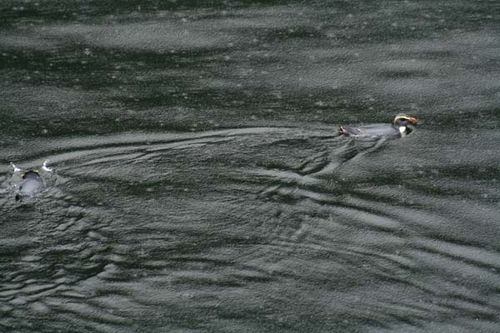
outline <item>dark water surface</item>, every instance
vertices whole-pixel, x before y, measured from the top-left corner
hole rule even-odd
[[[500,167],[500,3],[496,1],[211,1],[202,6],[198,1],[37,1],[2,0],[0,8],[0,332],[500,332]],[[355,141],[337,135],[338,124],[388,122],[401,111],[422,119],[418,129],[406,138],[389,142]],[[47,158],[55,171],[47,190],[34,200],[15,202],[11,161],[24,168],[40,166]]]

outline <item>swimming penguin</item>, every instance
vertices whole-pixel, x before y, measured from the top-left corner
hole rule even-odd
[[[375,124],[365,125],[357,127],[353,126],[340,126],[339,130],[339,134],[345,136],[361,138],[373,138],[394,139],[404,137],[409,134],[414,130],[414,126],[417,122],[416,118],[403,114],[399,114],[395,116],[392,124]]]
[[[11,164],[14,169],[14,173],[18,172],[22,172],[22,179],[21,183],[17,187],[17,192],[15,198],[16,201],[22,200],[24,198],[32,198],[46,189],[46,184],[39,171],[35,169],[29,169],[24,171],[11,163]],[[48,161],[45,161],[42,166],[42,170],[46,172],[52,172],[53,170],[47,167]]]

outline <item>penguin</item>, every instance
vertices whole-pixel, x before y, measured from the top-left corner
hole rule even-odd
[[[343,136],[358,138],[391,139],[395,139],[404,137],[411,133],[416,128],[413,126],[417,124],[417,118],[403,114],[399,114],[395,116],[392,124],[373,124],[358,126],[342,125],[339,129],[339,134]]]
[[[18,201],[22,200],[24,198],[32,198],[36,196],[42,192],[46,189],[46,183],[43,178],[39,170],[35,169],[22,170],[12,163],[11,164],[15,173],[20,172],[22,173],[22,181],[18,184],[17,188],[17,192],[15,196],[15,200]],[[47,167],[48,161],[45,161],[42,166],[42,170],[46,172],[52,172],[53,170]]]

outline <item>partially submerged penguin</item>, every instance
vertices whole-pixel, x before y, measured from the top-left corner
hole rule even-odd
[[[14,173],[18,172],[22,172],[22,179],[21,183],[17,185],[17,192],[15,196],[16,201],[22,200],[24,198],[32,198],[34,197],[46,189],[46,184],[41,174],[38,170],[34,169],[29,169],[24,171],[11,163],[11,164],[14,169]],[[42,166],[42,170],[46,172],[52,172],[53,170],[47,167],[48,161],[45,161]]]
[[[374,124],[359,126],[340,126],[339,131],[340,135],[358,138],[370,138],[393,139],[404,137],[409,134],[414,130],[414,126],[417,122],[416,118],[403,114],[398,114],[394,119],[392,124]]]

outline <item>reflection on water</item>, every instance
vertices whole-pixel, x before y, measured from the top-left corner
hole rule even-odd
[[[298,4],[242,3],[204,8],[190,2],[169,5],[129,2],[110,13],[109,3],[54,2],[48,7],[10,0],[2,4],[4,21],[0,38],[2,76],[0,198],[0,331],[13,332],[202,332],[206,331],[237,332],[386,332],[497,332],[500,307],[500,286],[498,161],[499,56],[498,19],[491,2],[397,3],[345,2]],[[355,140],[337,135],[337,124],[390,122],[398,112],[408,112],[424,121],[408,138],[384,142]],[[54,181],[34,201],[15,202],[10,161],[27,168],[38,166],[48,158],[55,169]]]

